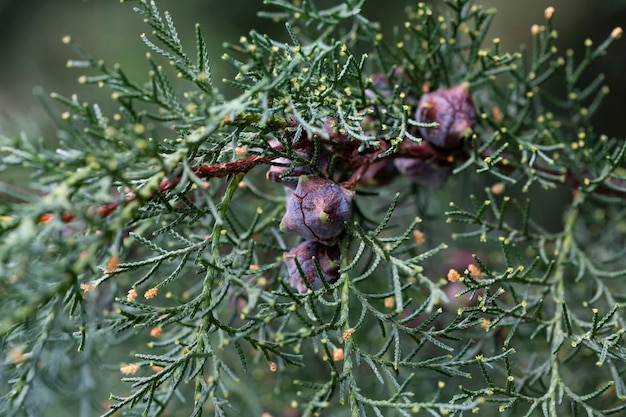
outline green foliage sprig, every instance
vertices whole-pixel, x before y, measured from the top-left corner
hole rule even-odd
[[[618,27],[598,47],[588,40],[581,60],[568,50],[562,57],[554,45],[553,8],[545,10],[545,25],[531,28],[531,49],[510,54],[501,52],[499,40],[486,41],[494,11],[465,0],[446,1],[439,11],[422,4],[407,9],[407,22],[386,41],[378,25],[361,14],[364,1],[348,0],[327,9],[314,2],[267,0],[264,16],[284,23],[286,43],[252,30],[222,56],[237,73],[223,82],[242,91],[227,99],[212,79],[206,42],[196,25],[194,49],[182,44],[170,14],[160,12],[154,1],[139,0],[131,2],[152,32],[140,36],[147,46],[148,78],[142,82],[129,78],[120,65],[109,66],[91,56],[69,37],[63,39],[79,56],[67,65],[85,72],[78,82],[108,90],[116,109],[53,93],[42,99],[62,130],[59,146],[53,150],[39,140],[1,138],[2,167],[16,165],[30,168],[39,196],[1,185],[0,192],[14,197],[0,202],[0,353],[0,409],[5,416],[42,415],[53,398],[80,400],[78,415],[246,415],[294,413],[298,415],[507,415],[620,414],[626,407],[623,294],[624,259],[624,141],[597,133],[590,121],[607,90],[600,75],[586,86],[579,83],[584,70],[622,34]],[[327,262],[320,254],[294,259],[295,269],[285,267],[290,252],[302,242],[302,235],[284,230],[293,194],[302,200],[299,210],[309,210],[299,189],[309,177],[322,178],[347,191],[353,200],[349,219],[325,245],[339,250],[340,257]],[[423,96],[457,86],[456,94],[478,115],[457,146],[443,147],[425,139],[444,119],[417,120]],[[572,191],[563,202],[562,224],[549,229],[535,207],[543,205],[539,189]],[[390,185],[366,181],[369,170],[382,161],[398,167],[401,159],[422,170],[417,176],[406,170]],[[280,170],[275,178],[277,185],[263,178],[268,168]],[[106,379],[114,393],[109,396],[98,388]],[[305,284],[301,293],[293,282]]]

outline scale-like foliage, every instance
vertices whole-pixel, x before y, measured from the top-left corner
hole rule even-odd
[[[210,416],[280,414],[300,415],[508,415],[621,414],[626,407],[623,295],[626,181],[622,172],[626,142],[599,134],[589,121],[606,93],[600,76],[586,86],[580,83],[582,72],[622,34],[618,27],[600,46],[587,41],[582,59],[556,52],[552,8],[546,9],[546,24],[531,28],[532,46],[518,53],[502,53],[498,40],[486,41],[493,14],[468,0],[451,0],[435,11],[422,3],[407,9],[407,22],[387,41],[361,11],[364,1],[348,0],[326,9],[313,2],[267,0],[265,16],[285,24],[286,44],[252,30],[222,56],[238,73],[224,82],[242,91],[226,99],[212,80],[206,45],[198,25],[194,45],[182,45],[171,15],[160,12],[153,0],[132,1],[151,31],[142,37],[148,49],[149,78],[144,81],[131,80],[122,69],[93,58],[68,37],[63,40],[79,55],[67,65],[85,72],[78,81],[108,90],[118,110],[109,115],[97,104],[55,94],[42,98],[63,130],[57,150],[34,140],[2,138],[1,166],[28,166],[41,196],[1,185],[0,222],[0,413],[9,416],[43,416],[47,404],[80,400],[80,415]],[[548,190],[570,189],[572,198],[563,202],[563,224],[546,231],[536,184]],[[453,140],[429,143],[429,128],[454,136]],[[419,120],[420,114],[436,114],[435,120]]]

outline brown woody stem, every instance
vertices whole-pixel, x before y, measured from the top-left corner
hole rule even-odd
[[[268,164],[280,156],[264,156],[254,155],[234,161],[215,164],[205,164],[194,166],[191,169],[194,174],[203,179],[224,177],[231,174],[246,173],[257,166]],[[468,154],[458,152],[454,153],[437,149],[425,142],[407,147],[401,146],[396,153],[388,156],[392,158],[398,157],[437,160],[452,163],[466,159]],[[349,165],[355,168],[351,177],[341,185],[350,190],[356,189],[359,180],[384,149],[379,149],[369,154],[354,154],[347,157]],[[604,183],[599,185],[594,191],[598,194],[622,198],[626,198],[626,183],[611,180],[610,185]],[[560,175],[565,179],[562,183],[574,189],[578,189],[582,185],[580,180],[571,170],[564,173],[538,167],[537,170],[553,175]],[[183,174],[178,174],[172,178],[166,177],[160,183],[156,191],[148,197],[148,201],[154,199],[158,194],[175,188],[180,182]],[[107,217],[120,206],[121,202],[112,202],[96,207],[96,213],[102,217]],[[138,198],[133,192],[126,194],[124,201],[129,202]],[[501,164],[498,166],[505,171],[510,172],[514,170],[514,166]],[[63,216],[63,221],[68,222],[72,220],[74,216]],[[284,147],[280,145],[273,149],[279,152],[284,151]],[[296,147],[302,147],[306,143],[297,143]]]

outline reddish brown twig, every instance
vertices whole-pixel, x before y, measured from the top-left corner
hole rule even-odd
[[[224,177],[230,174],[242,173],[246,173],[256,166],[270,163],[275,157],[265,157],[254,155],[239,160],[216,164],[204,164],[191,167],[192,172],[200,178],[219,178]],[[179,174],[171,178],[165,177],[160,183],[156,191],[147,200],[155,199],[157,194],[173,189],[180,183],[183,175]],[[104,204],[98,207],[95,211],[102,217],[107,217],[121,204],[118,202]],[[128,193],[123,201],[129,202],[137,198],[135,193]]]
[[[237,160],[223,163],[211,164],[204,164],[191,167],[191,171],[201,179],[219,178],[238,173],[247,173],[256,166],[269,164],[279,156],[266,156],[254,155]],[[400,146],[397,152],[389,155],[390,159],[395,157],[437,160],[452,163],[463,161],[469,157],[465,151],[449,151],[437,149],[425,141],[419,144],[411,143],[407,146]],[[362,175],[367,171],[368,167],[378,159],[379,154],[389,147],[386,143],[381,141],[381,148],[368,154],[361,154],[349,152],[345,155],[341,152],[337,152],[337,156],[342,156],[354,171],[348,180],[342,183],[346,189],[355,189]],[[601,184],[595,189],[595,193],[603,195],[617,197],[626,199],[626,183],[612,180],[609,184],[605,183]],[[559,176],[563,178],[562,184],[578,190],[581,186],[581,179],[570,171],[562,172],[540,167],[534,169],[553,176]],[[146,200],[154,200],[158,194],[174,189],[184,176],[180,173],[170,177],[164,177],[155,191]],[[96,208],[96,213],[103,218],[108,216],[119,207],[122,201],[104,204]],[[509,164],[498,164],[498,168],[507,173],[511,173],[516,169],[510,160]],[[45,213],[40,216],[40,222],[50,222],[54,216],[50,213]],[[62,217],[63,222],[70,222],[77,216],[73,213],[65,213]],[[135,193],[130,192],[125,195],[124,202],[129,202],[138,198]],[[309,145],[311,141],[303,139],[294,146],[299,148]],[[341,149],[344,144],[321,141]],[[284,148],[281,144],[273,148],[278,152],[284,152]]]

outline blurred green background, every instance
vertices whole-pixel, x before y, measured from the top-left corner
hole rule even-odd
[[[82,97],[93,98],[104,93],[93,87],[80,88],[76,81],[81,71],[65,68],[66,61],[76,57],[72,50],[60,41],[63,36],[69,34],[96,58],[103,58],[109,65],[118,62],[132,75],[146,80],[147,64],[143,57],[146,50],[138,35],[148,30],[140,16],[132,12],[132,2],[121,4],[116,0],[32,0],[26,1],[0,0],[0,133],[12,136],[21,131],[50,138],[55,135],[54,129],[32,92],[35,85],[66,95],[77,93]],[[559,33],[560,50],[571,48],[581,52],[584,40],[588,37],[599,43],[607,37],[614,26],[626,26],[626,0],[529,0],[522,2],[507,0],[478,0],[477,3],[496,8],[498,13],[493,26],[492,37],[500,37],[505,50],[516,50],[519,44],[530,43],[530,25],[543,22],[543,10],[550,5],[556,7],[554,23]],[[209,44],[215,81],[230,75],[220,59],[223,41],[235,42],[253,28],[279,38],[285,38],[284,27],[256,16],[257,11],[264,7],[261,0],[161,0],[157,3],[161,10],[169,10],[174,18],[182,38],[192,47],[193,25],[199,22]],[[599,71],[606,73],[611,92],[597,118],[599,129],[613,136],[625,136],[619,119],[626,106],[626,38],[612,46],[609,55],[597,61],[587,74],[590,78]],[[402,25],[404,8],[408,2],[401,0],[378,1],[370,0],[366,5],[366,13],[371,19],[380,21],[388,33],[392,25]],[[339,0],[325,0],[329,5]]]

